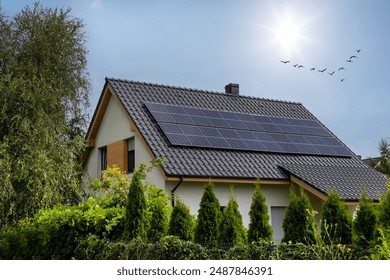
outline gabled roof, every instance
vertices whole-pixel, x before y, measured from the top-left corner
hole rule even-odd
[[[377,200],[379,193],[384,193],[386,181],[381,174],[375,171],[362,162],[357,156],[346,157],[272,153],[249,151],[228,150],[207,148],[174,146],[168,140],[145,106],[149,102],[245,113],[290,118],[317,120],[303,105],[299,103],[244,96],[236,96],[223,93],[125,80],[107,78],[105,86],[120,102],[149,148],[155,157],[161,157],[166,159],[166,163],[163,169],[166,176],[242,179],[253,179],[257,178],[275,180],[288,180],[293,175],[311,186],[320,192],[327,194],[329,190],[336,189],[343,199],[353,201],[359,200],[363,185],[367,187],[370,197]],[[91,140],[96,124],[98,108],[104,106],[104,101],[101,97],[86,138]]]

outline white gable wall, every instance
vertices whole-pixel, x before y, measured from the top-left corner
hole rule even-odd
[[[135,167],[136,167],[143,162],[149,163],[152,159],[145,147],[141,139],[137,136],[135,132],[131,131],[130,122],[124,111],[116,99],[111,96],[95,139],[95,146],[90,153],[86,165],[86,170],[91,178],[96,178],[100,177],[100,159],[99,148],[103,147],[118,141],[134,137],[135,153]],[[149,175],[149,182],[159,186],[164,186],[164,178],[158,168],[155,168]]]

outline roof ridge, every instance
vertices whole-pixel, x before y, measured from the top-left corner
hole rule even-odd
[[[126,82],[135,84],[139,84],[153,86],[168,88],[173,89],[177,89],[193,91],[201,92],[205,93],[223,95],[227,95],[223,92],[214,91],[208,90],[204,90],[202,89],[185,87],[175,86],[164,84],[155,83],[149,82],[145,82],[133,80],[125,79],[115,78],[105,77],[106,81],[111,80],[113,80],[122,82]],[[299,102],[283,100],[275,99],[245,95],[239,95],[233,97],[252,99],[281,103],[294,104],[298,105],[302,105],[303,104]]]

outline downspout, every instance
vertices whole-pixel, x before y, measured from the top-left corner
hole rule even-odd
[[[171,191],[171,204],[173,208],[175,205],[175,194],[174,194],[176,190],[181,184],[183,181],[183,176],[180,176],[180,180],[176,185]]]

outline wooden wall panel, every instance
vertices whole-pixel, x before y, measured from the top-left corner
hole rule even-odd
[[[121,140],[108,145],[107,146],[107,163],[108,167],[112,167],[114,165],[118,166],[121,170],[126,172],[127,174],[128,168],[128,141],[126,140]]]

